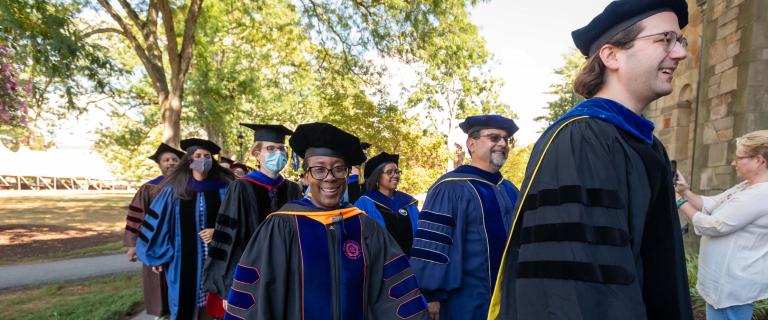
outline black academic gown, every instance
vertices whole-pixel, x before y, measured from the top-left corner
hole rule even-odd
[[[353,204],[365,193],[365,185],[360,183],[360,179],[359,175],[354,175],[349,177],[349,180],[347,186],[346,192],[348,197],[347,202]]]
[[[314,207],[307,198],[289,203],[266,219],[256,231],[244,253],[234,274],[233,286],[227,299],[228,309],[225,319],[284,319],[329,320],[352,319],[426,319],[426,302],[419,289],[406,257],[397,244],[384,228],[356,208],[350,207],[334,210],[326,210]]]
[[[517,215],[504,257],[488,319],[692,319],[691,307],[679,221],[675,208],[671,169],[663,145],[653,136],[650,144],[608,122],[592,117],[576,117],[555,125],[544,133],[535,146],[528,165],[520,199],[514,208]]]
[[[261,222],[271,213],[275,211],[289,201],[302,198],[301,188],[298,184],[285,179],[281,176],[276,179],[271,179],[259,171],[254,171],[230,184],[217,218],[213,239],[208,248],[209,257],[204,268],[203,284],[206,289],[220,297],[225,298],[231,286],[234,269],[253,233]]]

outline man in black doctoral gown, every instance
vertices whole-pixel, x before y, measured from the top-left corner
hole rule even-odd
[[[268,217],[254,233],[234,273],[232,288],[227,298],[227,313],[224,319],[312,319],[332,320],[351,319],[426,319],[426,301],[419,290],[407,258],[397,243],[382,226],[358,209],[342,202],[350,166],[361,164],[365,159],[359,139],[331,125],[323,123],[300,124],[289,141],[291,148],[304,159],[302,168],[311,190],[311,197],[290,202]]]
[[[619,0],[611,3],[585,27],[571,33],[576,45],[589,60],[574,82],[575,91],[589,99],[574,107],[546,130],[534,147],[515,209],[516,216],[507,246],[489,311],[489,319],[692,319],[692,315],[679,222],[674,203],[673,176],[664,146],[653,135],[654,124],[642,117],[641,112],[649,103],[672,92],[672,75],[679,62],[687,57],[686,42],[680,31],[687,23],[687,6],[684,0]]]
[[[255,170],[230,184],[218,214],[213,239],[208,248],[209,257],[204,268],[203,284],[206,289],[222,298],[226,297],[231,286],[233,273],[242,253],[256,228],[266,217],[289,201],[302,198],[301,187],[296,183],[284,178],[280,173],[287,162],[287,153],[285,149],[285,137],[293,132],[281,125],[257,124],[240,124],[254,130],[254,142],[250,153],[259,161],[259,170]]]

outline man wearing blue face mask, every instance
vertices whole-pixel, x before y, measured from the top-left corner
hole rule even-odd
[[[302,195],[302,188],[296,183],[285,179],[280,173],[288,161],[285,145],[285,137],[293,132],[282,125],[250,124],[240,123],[254,131],[254,143],[250,152],[258,161],[260,168],[231,183],[220,209],[209,251],[209,256],[204,269],[204,285],[206,289],[220,297],[226,297],[232,284],[233,272],[253,232],[266,217],[289,201],[300,199]]]

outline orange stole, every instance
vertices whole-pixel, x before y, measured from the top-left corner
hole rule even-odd
[[[342,220],[351,217],[361,214],[365,214],[363,211],[355,207],[326,211],[304,212],[282,211],[278,211],[269,215],[281,214],[292,215],[297,215],[304,216],[319,222],[325,225],[333,223],[335,218],[341,217]]]

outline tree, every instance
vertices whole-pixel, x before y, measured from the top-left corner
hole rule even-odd
[[[456,128],[459,119],[482,113],[495,113],[514,118],[516,117],[510,106],[498,101],[498,89],[501,85],[501,81],[491,76],[488,67],[491,56],[487,51],[483,39],[478,35],[477,28],[469,19],[466,6],[446,6],[439,11],[438,19],[440,23],[434,25],[424,34],[415,54],[424,62],[420,79],[413,92],[407,99],[411,108],[424,108],[427,112],[434,128],[447,133],[449,138]],[[454,144],[447,138],[445,147],[450,154],[454,154]],[[449,157],[447,165],[448,170],[454,169],[453,157]]]
[[[545,93],[555,96],[555,100],[548,102],[546,108],[548,111],[546,115],[539,116],[533,119],[545,123],[548,125],[552,124],[574,106],[585,99],[573,90],[573,82],[580,69],[584,62],[584,57],[577,49],[573,48],[570,51],[562,56],[564,63],[562,66],[554,70],[554,73],[560,76],[560,81],[550,85],[551,90]]]
[[[236,5],[251,9],[248,14],[254,17],[265,18],[263,8],[283,6],[299,14],[296,20],[303,28],[302,36],[310,40],[315,46],[312,63],[316,66],[325,64],[329,60],[340,60],[345,71],[356,75],[365,84],[376,87],[378,83],[376,79],[380,71],[372,64],[366,62],[365,56],[371,54],[399,59],[411,63],[435,64],[436,60],[429,58],[441,56],[439,52],[433,51],[427,54],[436,40],[445,36],[446,32],[459,34],[450,53],[454,55],[478,44],[476,31],[469,21],[466,6],[475,4],[476,0],[438,2],[425,0],[404,2],[398,0],[378,1],[333,1],[301,0],[294,2],[273,0],[254,3],[240,3]],[[120,28],[108,27],[97,29],[92,32],[112,32],[124,36],[135,50],[156,90],[161,107],[165,142],[178,142],[181,108],[186,74],[191,64],[194,40],[197,33],[196,23],[203,10],[202,0],[190,0],[174,7],[166,0],[150,0],[146,6],[132,5],[126,0],[118,0],[124,13],[118,13],[108,0],[97,0]],[[165,55],[170,65],[170,76],[165,75],[158,34],[158,16],[162,18],[167,46]],[[173,17],[185,9],[187,13],[184,19],[184,33],[176,34],[176,22]],[[460,61],[475,54],[471,52],[450,61],[444,61],[441,65],[446,66],[453,63],[477,65],[473,62]],[[457,83],[471,81],[472,77],[468,75],[454,77]],[[465,45],[454,45],[464,40],[474,40]],[[176,37],[181,37],[182,45],[179,51]],[[240,26],[236,23],[227,27],[236,29]],[[135,33],[142,34],[142,39],[138,38]],[[473,88],[476,94],[481,89]],[[457,98],[459,104],[464,98]]]
[[[515,148],[510,151],[509,155],[504,167],[500,170],[504,177],[512,182],[518,187],[522,187],[522,182],[524,178],[527,165],[533,148],[533,144]]]
[[[378,81],[376,74],[351,72],[342,53],[333,53],[311,41],[298,21],[299,17],[295,9],[280,1],[259,3],[259,11],[264,15],[254,16],[250,4],[236,5],[224,2],[208,2],[199,20],[198,44],[195,48],[195,59],[188,75],[182,120],[185,124],[183,133],[194,135],[201,131],[224,147],[224,154],[229,155],[233,153],[240,122],[281,123],[291,127],[310,121],[322,121],[334,124],[375,145],[373,151],[400,152],[403,156],[401,165],[410,172],[403,177],[401,189],[418,193],[424,191],[442,172],[440,164],[447,158],[438,147],[444,142],[441,134],[420,128],[417,118],[407,116],[405,109],[386,101],[373,101],[365,90]],[[147,179],[157,171],[149,161],[142,161],[151,147],[160,142],[150,124],[160,118],[142,106],[135,106],[131,112],[113,114],[113,124],[101,131],[96,149],[113,164],[116,175],[133,180]],[[137,89],[136,100],[146,91]],[[246,132],[246,143],[250,146],[250,132]],[[288,170],[287,175],[295,177],[295,173]],[[140,83],[139,88],[149,87]]]
[[[99,5],[107,12],[117,27],[103,27],[90,31],[89,35],[104,33],[113,33],[122,36],[130,45],[143,66],[157,96],[157,102],[160,108],[163,128],[163,141],[172,145],[178,146],[180,139],[180,123],[185,81],[191,63],[197,23],[203,0],[184,1],[176,7],[170,0],[151,0],[133,5],[126,0],[117,0],[124,13],[119,13],[109,0],[98,0]],[[180,12],[185,12],[183,22],[176,21]],[[158,23],[162,22],[162,34]],[[167,58],[168,69],[164,66]],[[161,43],[165,45],[164,52]]]
[[[83,111],[82,107],[75,103],[76,99],[86,94],[101,94],[110,91],[109,80],[123,74],[122,69],[107,58],[106,48],[99,43],[89,43],[83,40],[88,36],[79,26],[77,17],[82,7],[76,3],[67,3],[59,1],[31,0],[9,0],[0,2],[0,46],[4,47],[5,70],[14,74],[13,78],[7,77],[17,88],[25,89],[19,102],[25,115],[26,122],[20,128],[18,120],[13,130],[2,130],[0,134],[7,140],[12,140],[14,144],[30,144],[31,137],[37,135],[37,124],[52,115],[53,121],[67,115]],[[14,53],[11,60],[10,52]]]
[[[94,147],[110,166],[111,171],[118,179],[137,182],[146,180],[159,174],[156,164],[147,158],[152,154],[161,140],[162,129],[156,125],[160,115],[159,110],[153,105],[147,105],[133,110],[136,114],[123,113],[114,109],[110,115],[111,123],[109,127],[97,129],[98,137],[95,143]]]
[[[0,123],[10,127],[22,127],[26,125],[27,119],[27,103],[25,95],[30,93],[31,89],[29,87],[19,83],[18,73],[12,63],[13,53],[11,49],[0,44]]]
[[[449,131],[455,127],[455,119],[471,113],[492,112],[513,115],[507,106],[498,102],[498,80],[491,77],[487,64],[491,59],[466,10],[477,0],[432,1],[306,0],[215,1],[189,0],[12,0],[0,2],[0,42],[13,43],[24,63],[17,63],[24,79],[35,79],[40,108],[64,101],[60,115],[81,111],[91,105],[81,103],[83,95],[98,94],[95,98],[114,100],[113,128],[102,128],[96,148],[113,163],[119,176],[141,179],[155,172],[148,161],[138,161],[160,141],[177,144],[181,135],[203,131],[229,153],[239,131],[238,122],[279,122],[291,126],[310,121],[331,122],[374,144],[374,151],[400,152],[408,174],[403,179],[402,189],[416,193],[422,191],[445,170],[441,165],[449,158],[446,137],[435,130],[425,130],[419,118],[421,107],[436,117],[434,129],[442,126],[437,116],[446,102],[450,109]],[[392,75],[378,60],[394,60],[416,69],[420,82],[412,88],[409,103],[396,103],[388,96],[385,78]],[[47,100],[51,92],[60,93],[63,99]]]

